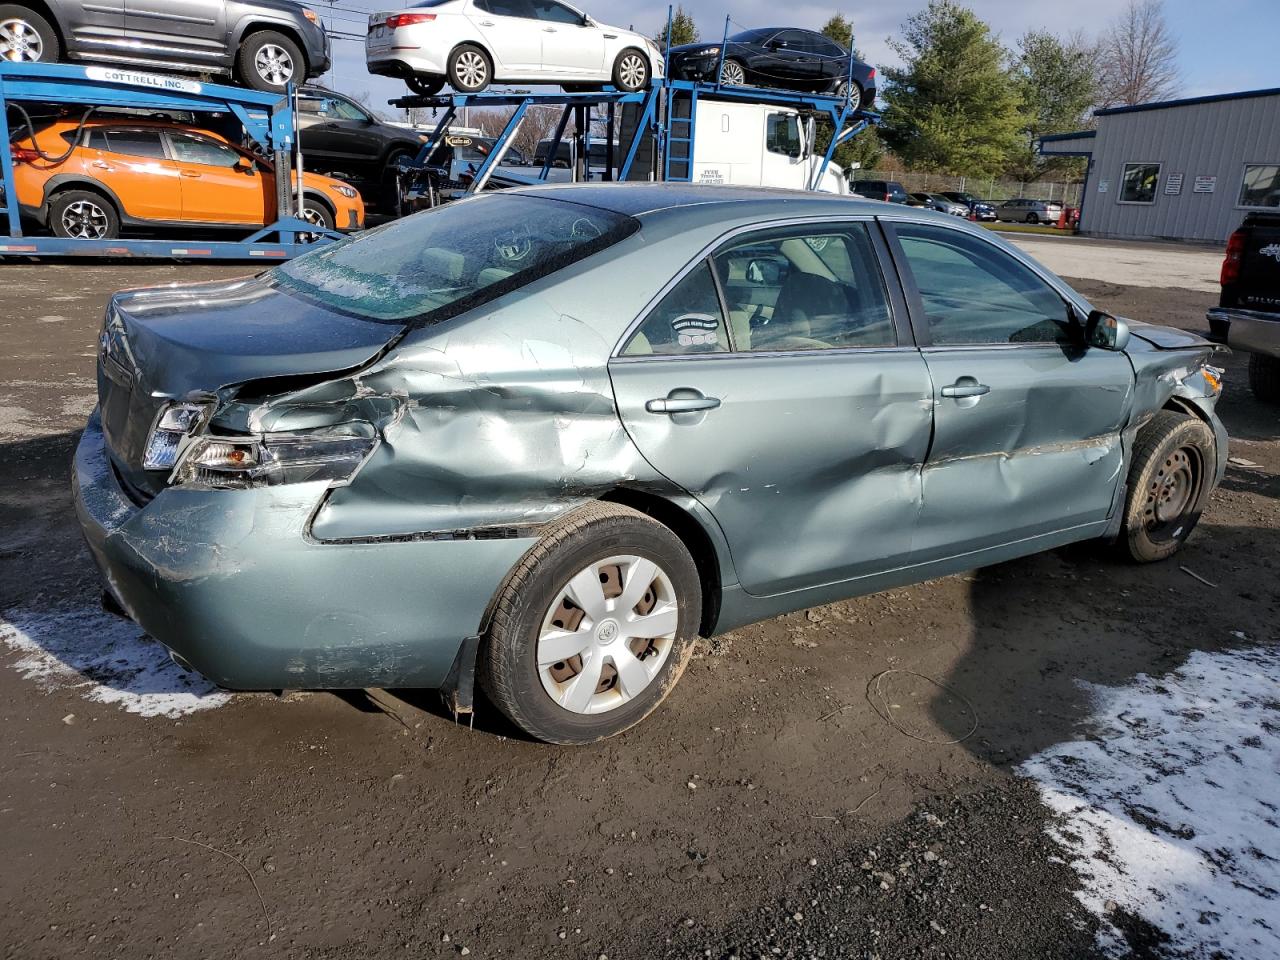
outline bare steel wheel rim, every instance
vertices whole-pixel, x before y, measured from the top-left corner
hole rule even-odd
[[[1144,523],[1150,538],[1159,542],[1178,538],[1186,529],[1187,515],[1197,501],[1199,495],[1201,470],[1199,459],[1191,449],[1183,447],[1171,452],[1159,466],[1148,486],[1144,514]]]
[[[457,58],[455,65],[455,76],[458,86],[467,89],[473,89],[483,85],[487,77],[487,65],[482,55],[475,51],[464,51]]]
[[[619,70],[620,77],[624,86],[630,89],[638,89],[643,85],[647,77],[647,67],[642,57],[637,54],[629,54],[623,57]]]
[[[10,62],[33,62],[41,60],[44,50],[43,41],[38,32],[30,23],[19,18],[11,18],[0,22],[0,58]]]
[[[741,85],[745,84],[745,72],[742,66],[735,61],[728,60],[723,63],[721,74],[721,82],[726,85]]]
[[[275,44],[268,43],[263,45],[255,56],[255,68],[259,76],[266,82],[276,86],[283,86],[292,79],[294,72],[294,65],[292,57],[287,50]]]
[[[61,215],[61,222],[69,237],[85,239],[101,239],[107,235],[109,223],[109,219],[105,210],[91,201],[79,200],[68,205]]]
[[[651,560],[633,555],[619,555],[593,562],[570,579],[553,601],[543,619],[536,647],[537,668],[544,691],[561,707],[576,714],[601,714],[621,707],[648,689],[664,666],[674,644],[678,625],[678,601],[669,576]]]

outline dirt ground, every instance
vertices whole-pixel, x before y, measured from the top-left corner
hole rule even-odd
[[[527,742],[483,707],[472,729],[452,722],[429,692],[233,696],[224,706],[174,717],[143,717],[85,697],[85,688],[24,677],[0,645],[0,948],[5,958],[281,957],[285,958],[602,957],[1091,957],[1096,922],[1072,895],[1079,882],[1043,830],[1050,814],[1013,768],[1042,749],[1077,736],[1089,709],[1080,682],[1113,684],[1174,669],[1191,653],[1274,636],[1280,617],[1280,420],[1247,393],[1243,357],[1230,357],[1221,414],[1232,436],[1232,454],[1258,466],[1233,466],[1184,552],[1170,563],[1134,568],[1082,546],[771,620],[706,643],[666,705],[636,730],[591,748],[565,749]],[[0,267],[0,455],[0,615],[9,620],[88,615],[98,600],[97,580],[73,522],[67,461],[92,400],[95,341],[105,297],[119,287],[237,274],[244,269],[163,265],[9,265]],[[1098,306],[1136,318],[1202,330],[1211,292],[1074,281]],[[888,695],[915,739],[884,722],[867,697],[870,680],[890,668],[931,677],[954,693],[907,673],[890,674]],[[1123,925],[1135,956],[1161,956],[1162,933],[1136,921]]]

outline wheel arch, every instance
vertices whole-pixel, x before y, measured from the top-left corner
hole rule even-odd
[[[119,197],[113,190],[101,182],[87,176],[75,174],[63,174],[51,178],[45,183],[41,215],[47,226],[50,206],[57,195],[72,190],[83,190],[96,193],[112,204],[121,222],[128,222],[132,219]]]
[[[233,66],[237,63],[245,42],[255,34],[261,32],[277,32],[291,40],[297,47],[302,57],[304,78],[310,76],[311,65],[305,41],[291,23],[260,19],[255,16],[246,19],[238,28],[235,43],[235,48],[231,58]]]
[[[336,204],[328,197],[315,187],[310,187],[304,186],[303,191],[303,197],[313,199],[319,202],[320,205],[326,208],[335,221],[336,226],[337,211]]]
[[[26,9],[40,16],[48,22],[56,34],[63,57],[67,56],[67,39],[61,24],[49,4],[42,0],[20,0],[20,2],[6,4]]]
[[[477,40],[469,39],[460,42],[451,47],[445,59],[445,78],[446,84],[452,83],[449,78],[452,59],[460,48],[464,46],[472,47],[479,50],[488,60],[491,74],[489,85],[500,81],[497,75],[498,63],[493,52],[486,43]]]

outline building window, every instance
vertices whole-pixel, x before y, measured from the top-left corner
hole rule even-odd
[[[1246,164],[1239,202],[1240,207],[1273,208],[1280,207],[1280,164]]]
[[[1151,204],[1155,202],[1161,167],[1159,163],[1128,163],[1124,165],[1118,202],[1127,203]]]

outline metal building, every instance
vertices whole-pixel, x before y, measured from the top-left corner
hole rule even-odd
[[[1097,110],[1098,129],[1043,137],[1039,143],[1042,154],[1089,157],[1088,172],[1082,195],[1080,232],[1096,236],[1139,239],[1169,239],[1223,243],[1250,210],[1280,208],[1280,88]]]

